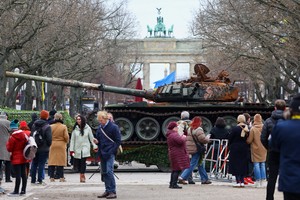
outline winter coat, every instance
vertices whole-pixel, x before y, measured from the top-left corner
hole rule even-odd
[[[289,120],[282,120],[276,124],[274,128],[272,133],[271,146],[274,151],[280,151],[280,162],[279,179],[278,190],[281,191],[291,193],[297,193],[299,196],[300,172],[299,174],[300,168],[300,155],[299,157],[300,151],[299,145],[300,143],[300,119],[293,119]]]
[[[52,143],[50,147],[48,165],[51,166],[66,166],[67,162],[66,163],[67,158],[66,149],[67,149],[67,145],[69,141],[69,136],[68,131],[66,125],[63,124],[62,121],[54,121],[54,123],[50,125],[52,130]]]
[[[265,148],[268,149],[269,147],[269,139],[268,141],[269,136],[271,133],[274,126],[277,122],[280,119],[284,120],[283,113],[283,111],[281,110],[274,110],[272,113],[270,118],[266,119],[263,126],[261,136],[261,141]],[[271,149],[269,149],[269,150],[273,150]]]
[[[224,127],[219,127],[215,126],[211,129],[210,134],[211,134],[210,139],[217,139],[221,140],[224,139],[228,139],[229,133],[229,131]]]
[[[168,152],[169,158],[171,165],[171,169],[175,171],[182,170],[183,170],[190,167],[190,163],[189,156],[186,150],[186,144],[185,137],[187,136],[180,136],[177,131],[172,130],[168,130],[166,136],[167,136]]]
[[[229,173],[233,175],[246,175],[247,173],[248,166],[249,150],[249,146],[246,141],[247,139],[247,134],[245,137],[241,137],[242,128],[238,125],[238,126],[233,127],[229,136],[228,142],[229,146],[230,153],[229,154]]]
[[[72,131],[70,145],[70,151],[73,151],[74,153],[74,158],[78,159],[90,157],[91,156],[90,152],[91,146],[92,143],[93,149],[97,149],[97,145],[93,142],[94,137],[91,129],[89,125],[86,124],[84,128],[84,133],[85,134],[81,135],[80,129],[78,125],[76,125],[75,129]]]
[[[118,126],[114,123],[110,121],[108,121],[108,123],[103,127],[101,124],[97,130],[96,135],[97,140],[99,141],[98,146],[98,156],[99,154],[101,160],[108,160],[111,156],[112,155],[116,155],[118,148],[121,143],[121,134]],[[106,135],[114,141],[115,142],[110,141],[103,133],[101,130],[101,128],[102,128]]]
[[[26,134],[25,132],[21,130],[16,130],[18,131],[13,132],[8,141],[6,145],[7,150],[12,153],[10,158],[11,162],[13,165],[22,164],[29,162],[29,161],[25,159],[23,155],[23,151],[27,143],[27,139],[25,135]]]
[[[188,134],[186,138],[186,145],[187,151],[189,154],[193,154],[197,152],[197,147],[194,141],[192,134],[196,136],[195,139],[197,138],[199,142],[203,144],[207,144],[209,141],[209,137],[205,136],[205,134],[202,128],[200,127],[196,128],[198,129],[193,130],[192,131],[190,127],[188,130]]]
[[[52,131],[50,126],[46,120],[40,119],[35,121],[32,127],[31,134],[32,135],[34,134],[35,130],[42,128],[43,130],[42,132],[44,141],[41,146],[38,147],[37,151],[38,153],[43,152],[49,152],[50,147],[52,142]]]
[[[261,132],[263,125],[262,123],[257,123],[255,121],[250,130],[249,136],[247,139],[247,143],[250,144],[251,156],[252,163],[253,162],[264,162],[266,161],[267,151],[261,142]]]
[[[9,161],[10,159],[10,154],[7,150],[6,148],[6,144],[10,136],[10,121],[6,120],[8,119],[0,118],[0,160],[4,160]]]

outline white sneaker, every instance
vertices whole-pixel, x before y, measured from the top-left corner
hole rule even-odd
[[[260,180],[256,180],[254,184],[254,187],[257,188],[261,187],[261,181]]]
[[[261,180],[260,183],[260,187],[266,187],[267,185],[267,181],[265,180]]]
[[[241,183],[233,183],[233,187],[241,187],[240,184]]]
[[[240,187],[245,187],[245,184],[244,183],[240,183]]]

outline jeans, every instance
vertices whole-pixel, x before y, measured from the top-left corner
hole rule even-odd
[[[201,179],[201,182],[204,182],[208,180],[208,176],[206,171],[205,168],[204,162],[202,162],[198,167],[199,174]]]
[[[255,180],[257,181],[266,179],[266,173],[265,166],[265,162],[255,162],[253,163],[254,165],[254,170]]]
[[[38,177],[37,181],[41,183],[43,180],[45,175],[44,171],[45,167],[46,160],[47,162],[49,152],[37,152],[35,157],[32,161],[31,170],[31,183],[35,183],[36,181],[36,173],[38,169]]]
[[[198,166],[198,168],[199,174],[201,178],[201,182],[207,181],[208,180],[208,176],[204,167],[203,161],[200,165],[199,162],[200,158],[200,154],[201,153],[197,152],[196,153],[192,155],[192,157],[190,161],[190,167],[184,170],[181,175],[180,177],[185,180],[189,179],[188,178],[192,173],[196,166]]]
[[[105,192],[112,193],[116,193],[116,186],[113,169],[114,169],[114,165],[115,155],[112,154],[108,160],[101,160],[101,172],[103,180],[105,184]]]

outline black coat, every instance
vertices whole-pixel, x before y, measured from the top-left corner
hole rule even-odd
[[[240,126],[237,126],[232,128],[231,132],[229,135],[229,151],[230,149],[229,158],[229,173],[233,175],[247,175],[248,164],[249,158],[249,145],[246,143],[247,135],[245,137],[241,137],[241,133],[242,129]]]

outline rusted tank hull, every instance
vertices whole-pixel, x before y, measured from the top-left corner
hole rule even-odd
[[[203,120],[203,127],[206,134],[208,134],[216,121],[217,117],[224,117],[227,124],[227,128],[229,129],[236,124],[236,119],[239,114],[248,113],[252,116],[258,113],[261,114],[264,119],[268,118],[271,114],[273,107],[260,104],[222,103],[212,104],[208,103],[202,104],[197,103],[181,104],[171,104],[167,103],[155,104],[147,104],[144,102],[139,103],[134,103],[126,105],[108,105],[105,109],[110,112],[113,113],[116,123],[120,126],[122,134],[122,139],[124,144],[133,144],[137,145],[150,144],[158,144],[165,143],[166,137],[165,138],[167,124],[171,121],[175,121],[179,120],[182,111],[189,111],[191,120],[195,116],[201,116]]]

